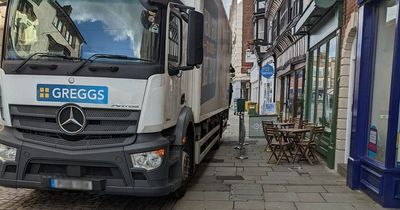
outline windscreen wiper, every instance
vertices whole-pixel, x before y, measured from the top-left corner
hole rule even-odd
[[[35,53],[31,55],[26,59],[16,68],[15,72],[18,73],[22,72],[24,66],[35,57],[40,57],[57,58],[61,58],[71,60],[80,60],[80,58],[74,57],[63,55],[58,54],[44,53]]]
[[[77,68],[69,74],[73,75],[80,71],[83,68],[89,63],[91,63],[98,59],[102,58],[107,59],[125,60],[134,61],[138,61],[154,63],[150,60],[133,57],[131,57],[123,55],[104,54],[103,54],[95,54],[91,56]]]

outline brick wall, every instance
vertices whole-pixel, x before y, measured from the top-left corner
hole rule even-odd
[[[351,19],[352,12],[353,13],[358,11],[358,7],[357,0],[345,0],[344,3],[344,15],[343,19],[342,34],[341,38],[343,44],[343,39],[345,35],[346,28],[347,28]]]
[[[252,19],[254,8],[254,0],[243,0],[243,23],[242,44],[243,46],[242,51],[243,49],[242,58],[242,64],[243,64],[241,72],[243,73],[247,73],[252,67],[252,65],[245,62],[246,55],[246,51],[248,48],[249,50],[253,40],[253,23]]]

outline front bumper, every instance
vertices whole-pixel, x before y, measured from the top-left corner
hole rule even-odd
[[[102,187],[97,189],[97,193],[130,195],[141,196],[163,196],[175,191],[180,187],[180,177],[173,175],[179,171],[178,160],[180,156],[179,149],[176,150],[170,146],[169,141],[159,134],[148,134],[138,135],[136,143],[126,146],[87,150],[69,150],[50,147],[23,141],[17,138],[13,133],[17,131],[7,128],[0,133],[0,143],[18,148],[16,162],[10,162],[0,163],[0,185],[15,188],[49,189],[48,183],[44,180],[51,178],[63,178],[93,180],[100,180],[104,183]],[[162,148],[166,148],[166,155],[161,166],[153,171],[146,171],[142,169],[133,168],[130,156],[131,154],[155,150]]]

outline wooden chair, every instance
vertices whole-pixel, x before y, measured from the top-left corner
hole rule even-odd
[[[316,139],[320,139],[324,133],[324,127],[313,127],[311,131],[310,138],[308,139],[303,136],[300,141],[296,143],[296,150],[292,163],[296,161],[297,156],[298,158],[299,156],[298,161],[299,162],[303,160],[307,160],[312,166],[314,164],[313,161],[320,162],[316,154],[316,150],[317,148],[316,143]]]
[[[271,127],[266,129],[268,134],[272,136],[273,136],[271,143],[271,147],[272,153],[267,162],[268,163],[270,162],[272,158],[275,158],[277,166],[283,160],[287,160],[289,164],[290,163],[293,156],[291,149],[292,143],[285,141],[280,132],[278,128],[274,127]]]
[[[294,118],[293,121],[295,123],[294,128],[298,129],[302,129],[303,127],[303,122],[299,119],[301,118]]]
[[[266,146],[264,151],[269,151],[273,150],[271,148],[271,143],[274,136],[273,135],[268,133],[268,129],[266,128],[270,128],[275,126],[274,125],[273,121],[262,121],[262,125],[265,138],[267,142],[267,146]]]
[[[317,155],[317,141],[321,141],[320,140],[323,136],[325,132],[325,130],[324,126],[319,126],[321,127],[315,127],[312,131],[310,143],[308,147],[307,154],[317,162],[320,163],[320,162]]]

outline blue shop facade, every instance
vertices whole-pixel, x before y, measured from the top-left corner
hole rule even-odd
[[[354,189],[360,189],[384,207],[400,208],[400,27],[399,6],[400,0],[358,0],[359,6],[359,23],[357,47],[357,66],[355,78],[355,85],[353,107],[353,116],[350,157],[348,163],[348,186]]]

